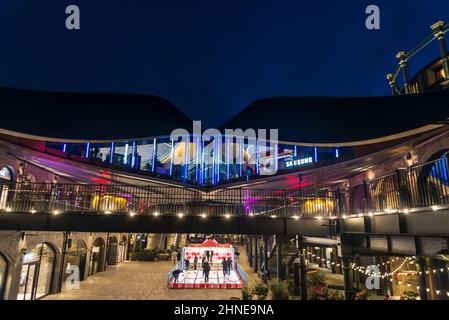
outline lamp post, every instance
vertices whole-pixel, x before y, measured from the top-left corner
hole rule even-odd
[[[407,53],[404,51],[400,51],[396,56],[397,59],[399,59],[399,64],[401,68],[403,73],[404,91],[407,94],[409,94],[410,76],[407,60]]]
[[[446,45],[445,40],[445,33],[443,29],[445,25],[445,21],[438,21],[430,27],[434,32],[434,37],[438,40],[439,44],[440,52],[443,64],[444,75],[446,80],[448,80],[449,78],[449,62]]]

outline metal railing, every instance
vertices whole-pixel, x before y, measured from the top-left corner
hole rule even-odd
[[[431,27],[433,31],[424,39],[413,48],[407,52],[399,52],[396,57],[399,59],[399,64],[393,73],[387,75],[388,80],[393,94],[399,94],[417,93],[415,89],[410,87],[414,84],[410,82],[409,61],[417,54],[430,45],[434,41],[439,41],[440,51],[440,57],[443,61],[443,68],[445,72],[445,80],[449,79],[449,75],[447,71],[449,71],[449,66],[444,37],[449,30],[449,24],[442,21],[439,21]],[[404,83],[402,88],[397,85],[397,81],[401,72],[403,73],[403,81]]]
[[[398,170],[393,173],[373,180],[361,185],[353,186],[351,188],[359,188],[360,192],[355,196],[350,200],[351,204],[352,213],[383,212],[429,207],[441,205],[449,205],[449,169],[448,156],[446,155],[439,159],[405,169]],[[357,202],[362,205],[359,212],[354,211]]]
[[[62,213],[111,214],[196,215],[230,215],[269,216],[273,217],[280,216],[326,216],[337,215],[337,202],[334,192],[311,192],[305,193],[271,189],[220,189],[208,192],[188,188],[118,185],[120,184],[101,185],[63,184],[22,182],[24,183],[0,182],[0,210],[12,212],[49,213],[58,214]]]

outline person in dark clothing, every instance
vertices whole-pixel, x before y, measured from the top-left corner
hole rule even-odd
[[[197,269],[198,257],[195,255],[193,263],[194,263],[194,269],[196,272]]]
[[[223,272],[223,276],[225,277],[227,273],[227,260],[225,259],[223,259],[222,264]]]
[[[173,271],[172,274],[174,278],[174,283],[178,283],[179,275],[181,272],[182,274],[182,270],[178,269],[177,269]]]
[[[189,259],[185,259],[185,268],[188,272],[189,269],[190,263]]]
[[[232,262],[231,258],[228,258],[227,263],[227,269],[228,267],[227,272],[229,276],[232,268]]]
[[[210,261],[210,251],[207,250],[206,253],[206,260],[209,261]]]
[[[204,269],[204,265],[206,261],[206,259],[204,255],[203,254],[202,259],[201,265],[202,269]]]
[[[204,278],[204,282],[207,283],[209,279],[209,275],[210,269],[209,263],[206,261],[204,264],[203,270]]]
[[[179,250],[177,253],[177,261],[179,262],[181,259],[181,254]]]

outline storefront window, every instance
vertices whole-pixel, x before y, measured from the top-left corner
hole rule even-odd
[[[45,243],[43,243],[35,247],[34,249],[26,251],[23,258],[22,269],[19,285],[19,291],[17,299],[20,300],[32,300],[40,298],[50,293],[52,281],[55,259],[55,252],[51,246]]]

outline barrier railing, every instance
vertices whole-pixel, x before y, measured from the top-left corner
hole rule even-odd
[[[290,192],[284,190],[262,189],[220,189],[209,192],[186,188],[168,187],[156,187],[148,186],[144,187],[114,184],[108,185],[60,184],[22,182],[24,183],[0,182],[0,210],[15,212],[46,213],[88,213],[125,214],[161,214],[234,215],[267,216],[276,217],[296,215],[305,217],[319,215],[328,216],[337,214],[335,192],[310,192],[306,193]]]
[[[248,277],[246,273],[247,272],[244,272],[240,265],[238,263],[234,264],[236,265],[236,270],[239,275],[243,281],[245,283],[243,284],[248,284]]]
[[[447,154],[439,159],[405,169],[401,169],[390,174],[370,181],[363,185],[352,186],[352,194],[357,194],[351,198],[351,209],[353,213],[384,212],[414,208],[419,208],[443,205],[449,205],[449,166]],[[355,188],[358,188],[359,192],[355,192]],[[356,209],[358,202],[359,210]]]

